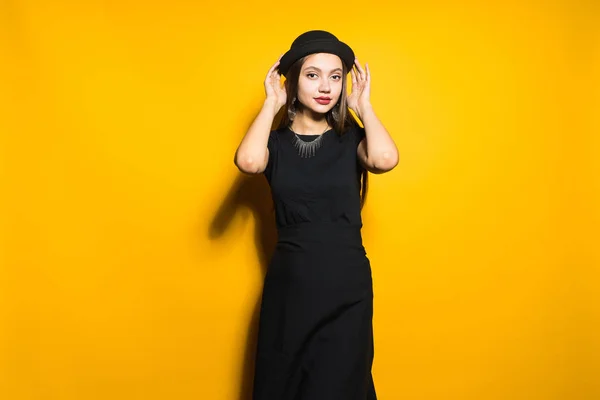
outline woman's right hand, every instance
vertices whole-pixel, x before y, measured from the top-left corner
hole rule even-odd
[[[281,76],[277,69],[276,69],[280,62],[282,55],[274,65],[270,69],[268,73],[264,82],[266,95],[267,98],[266,101],[271,102],[275,105],[276,109],[276,113],[280,108],[286,104],[287,94],[285,88],[281,84]]]

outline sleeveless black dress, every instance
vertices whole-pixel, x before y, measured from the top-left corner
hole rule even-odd
[[[265,277],[261,303],[253,394],[253,400],[377,400],[371,372],[374,350],[372,322],[373,312],[373,289],[370,262],[362,245],[360,203],[360,175],[362,171],[356,153],[357,145],[365,135],[364,128],[350,127],[342,136],[332,129],[323,134],[321,146],[312,158],[301,158],[293,144],[294,133],[286,127],[271,132],[268,140],[269,160],[264,174],[269,183],[275,208],[278,240]],[[319,135],[299,135],[303,141],[315,140]]]

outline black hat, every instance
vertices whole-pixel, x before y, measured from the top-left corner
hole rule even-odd
[[[336,36],[326,31],[320,30],[313,30],[304,33],[297,37],[292,44],[290,49],[281,57],[278,69],[280,74],[285,76],[292,64],[297,60],[310,54],[319,53],[329,53],[337,55],[341,58],[342,62],[346,65],[348,72],[353,68],[355,57],[353,50],[346,44],[338,40]]]

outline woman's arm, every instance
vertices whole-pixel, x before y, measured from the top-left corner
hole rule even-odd
[[[379,174],[390,171],[398,164],[399,158],[397,147],[386,129],[376,115],[371,105],[361,105],[357,115],[362,122],[365,128],[366,137],[362,139],[357,148],[357,153],[359,160],[364,168],[373,173]]]
[[[260,112],[253,122],[236,150],[234,158],[234,163],[240,171],[249,174],[255,174],[262,173],[265,169],[269,159],[268,140],[274,118],[279,110],[286,102],[287,96],[285,88],[281,86],[280,80],[281,76],[276,69],[280,62],[279,59],[269,70],[265,79],[264,83],[266,95],[266,99]]]
[[[352,81],[352,92],[348,97],[348,105],[356,114],[363,123],[365,130],[365,136],[358,145],[357,151],[357,155],[362,166],[369,171],[375,173],[383,173],[391,170],[397,165],[399,157],[397,148],[393,140],[381,122],[375,114],[370,101],[370,89],[371,75],[368,63],[365,64],[366,72],[362,67],[356,58],[354,67],[351,71]]]
[[[235,154],[234,163],[240,171],[249,174],[258,174],[263,172],[266,168],[269,157],[269,152],[267,144],[273,120],[279,109],[275,103],[268,98],[264,103],[262,109],[249,128],[238,147]]]

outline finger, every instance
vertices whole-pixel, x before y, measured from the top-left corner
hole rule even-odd
[[[275,89],[279,89],[281,86],[280,77],[277,75],[275,74],[272,76],[271,83]]]
[[[278,82],[280,81],[282,76],[279,71],[278,69],[274,69],[274,71],[272,73],[273,79],[277,81]]]
[[[368,63],[365,63],[366,73],[366,80],[369,81],[370,81],[370,71]]]
[[[272,74],[279,62],[277,62],[273,65],[272,65],[267,74],[267,79],[270,79],[272,75]]]
[[[271,84],[273,81],[273,72],[274,71],[270,70],[265,80],[266,83]]]
[[[353,67],[353,69],[356,79],[357,84],[358,83],[362,80],[361,77],[360,72],[355,64]]]
[[[364,71],[357,58],[355,60],[355,65],[359,74],[359,76],[361,80],[364,79]]]
[[[357,80],[356,74],[354,70],[355,69],[351,69],[351,75],[352,85],[353,91],[356,86],[357,82]]]
[[[275,90],[277,90],[278,86],[279,86],[278,81],[275,76],[270,76],[266,83],[266,85]]]
[[[365,69],[366,67],[366,63],[364,69],[361,65],[361,74],[363,78],[363,80],[367,81],[367,74]]]
[[[357,77],[357,83],[361,85],[364,80],[364,78],[360,71],[357,68],[355,73]]]
[[[277,67],[280,63],[279,59],[278,61],[277,61],[273,64],[269,70],[269,72],[270,72],[276,69]]]

